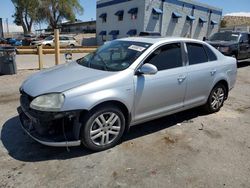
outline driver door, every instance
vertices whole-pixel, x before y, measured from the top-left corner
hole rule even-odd
[[[142,121],[156,117],[159,117],[172,111],[182,108],[185,96],[185,92],[187,85],[187,81],[186,77],[187,75],[186,68],[184,64],[182,56],[181,43],[170,43],[162,46],[155,50],[143,63],[149,63],[155,65],[159,71],[154,75],[134,75],[135,91],[135,99],[134,104],[135,108],[134,115],[134,121],[138,122]]]

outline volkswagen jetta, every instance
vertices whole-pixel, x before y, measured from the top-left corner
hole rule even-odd
[[[20,88],[21,98],[20,96],[21,105],[18,109],[23,128],[32,138],[41,143],[50,146],[76,146],[82,144],[88,148],[97,151],[108,149],[117,144],[126,130],[131,126],[191,108],[202,106],[210,113],[219,111],[227,97],[230,90],[234,87],[237,73],[236,59],[225,56],[205,42],[184,38],[158,38],[137,37],[116,40],[106,43],[95,51],[76,61],[39,72],[28,78]]]

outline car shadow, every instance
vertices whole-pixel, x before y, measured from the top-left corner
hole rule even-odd
[[[27,135],[23,131],[21,127],[19,117],[15,116],[4,123],[1,132],[1,138],[3,145],[6,149],[11,157],[17,160],[27,162],[35,162],[53,160],[57,159],[62,160],[73,158],[81,157],[89,155],[96,153],[86,149],[81,146],[77,147],[70,147],[68,151],[67,148],[50,147],[42,145],[33,140]],[[123,136],[122,142],[128,141],[140,137],[151,134],[156,132],[170,127],[183,122],[187,122],[196,117],[206,115],[198,108],[195,109],[189,110],[152,121],[135,126],[131,127],[130,131]]]
[[[243,68],[249,66],[250,66],[250,59],[246,60],[243,60],[238,62],[237,65],[238,68]]]

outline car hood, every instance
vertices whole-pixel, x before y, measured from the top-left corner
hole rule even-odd
[[[59,92],[63,92],[70,89],[97,81],[97,80],[102,79],[118,73],[116,72],[111,72],[98,70],[89,68],[82,66],[75,62],[57,66],[35,74],[30,77],[25,81],[21,87],[24,92],[34,97],[44,94],[49,93]]]
[[[237,42],[233,41],[205,41],[208,43],[213,46],[219,47],[220,46],[229,46],[237,44]]]

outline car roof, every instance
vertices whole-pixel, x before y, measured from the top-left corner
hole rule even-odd
[[[153,44],[160,43],[170,42],[179,41],[195,42],[199,42],[202,43],[202,41],[194,39],[187,38],[181,37],[158,37],[149,36],[145,37],[131,37],[119,39],[117,40],[126,41],[140,42]]]

